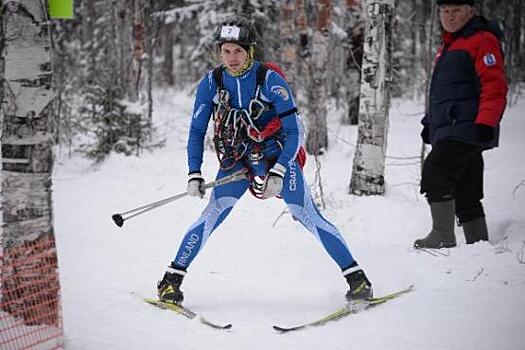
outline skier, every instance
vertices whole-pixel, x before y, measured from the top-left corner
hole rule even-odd
[[[500,123],[506,104],[507,85],[501,48],[501,31],[484,17],[476,15],[474,0],[437,0],[440,18],[443,29],[443,43],[437,55],[430,88],[430,102],[429,109],[422,121],[424,127],[421,135],[424,142],[432,145],[432,149],[424,163],[421,184],[421,193],[426,195],[430,208],[432,219],[432,229],[428,235],[414,242],[414,248],[439,248],[456,246],[456,239],[454,231],[454,216],[456,215],[465,235],[467,244],[488,240],[488,233],[482,201],[483,195],[483,170],[484,166],[482,152],[498,145]]]
[[[222,65],[205,76],[198,85],[187,145],[187,151],[189,172],[187,191],[189,195],[202,198],[205,194],[204,181],[201,171],[204,138],[210,118],[214,125],[214,142],[220,165],[216,178],[219,179],[246,168],[252,177],[216,187],[212,191],[209,202],[200,216],[187,231],[174,258],[157,286],[159,299],[164,302],[181,303],[184,297],[180,287],[188,268],[211,234],[229,214],[238,200],[248,189],[257,196],[264,199],[280,195],[287,205],[293,217],[299,221],[318,239],[332,259],[338,264],[349,286],[346,298],[352,300],[372,298],[372,287],[370,281],[351,254],[341,233],[321,215],[312,199],[300,165],[301,146],[303,139],[303,128],[291,90],[276,68],[272,69],[254,59],[256,33],[248,19],[235,15],[222,24],[216,33],[216,45]]]

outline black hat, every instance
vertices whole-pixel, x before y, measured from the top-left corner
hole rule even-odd
[[[449,4],[456,5],[469,5],[473,6],[474,4],[474,0],[437,0],[437,5],[445,5]]]

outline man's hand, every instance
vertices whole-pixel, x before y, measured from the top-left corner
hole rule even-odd
[[[188,181],[187,190],[187,194],[191,196],[202,198],[204,197],[206,189],[204,187],[204,179],[201,174],[200,172],[197,172],[189,174]]]
[[[474,125],[475,129],[475,135],[476,141],[481,142],[488,142],[492,141],[495,137],[495,132],[494,128],[491,127],[483,124],[476,124]]]
[[[262,198],[269,198],[274,197],[280,194],[283,188],[283,182],[284,176],[286,169],[285,167],[277,163],[273,168],[269,170],[264,183]]]

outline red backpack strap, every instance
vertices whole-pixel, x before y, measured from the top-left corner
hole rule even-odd
[[[300,146],[300,147],[296,156],[296,159],[299,164],[300,168],[303,169],[306,163],[307,155],[304,146]]]
[[[269,124],[269,128],[262,131],[264,138],[268,137],[279,130],[281,126],[280,118],[282,118],[292,113],[298,112],[295,108],[291,113],[287,113],[283,115],[276,116]],[[296,156],[296,160],[297,160],[301,169],[303,169],[305,165],[307,157],[307,154],[305,150],[304,146],[300,146]],[[286,80],[286,77],[283,71],[277,63],[270,61],[264,63],[265,67],[274,71],[278,73],[282,78]]]
[[[269,61],[268,61],[264,63],[264,65],[265,67],[274,71],[278,73],[282,78],[286,80],[286,77],[283,71],[279,66],[277,63]]]

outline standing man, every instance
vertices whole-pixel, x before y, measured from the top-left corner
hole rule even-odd
[[[499,137],[499,126],[506,104],[507,84],[500,41],[502,33],[495,25],[482,16],[477,15],[473,0],[437,0],[440,20],[443,29],[442,44],[437,53],[430,88],[430,98],[429,109],[422,121],[424,127],[421,135],[424,142],[432,145],[432,149],[424,163],[421,184],[421,193],[426,195],[430,208],[433,223],[431,232],[425,237],[414,242],[414,248],[439,248],[456,246],[454,231],[454,215],[463,228],[467,244],[488,240],[488,235],[483,206],[481,202],[483,195],[483,170],[484,166],[482,152],[497,146]]]
[[[213,232],[230,213],[237,202],[248,190],[264,199],[279,196],[285,201],[293,217],[315,236],[332,259],[339,267],[349,286],[346,296],[348,300],[372,298],[372,287],[366,275],[351,254],[340,231],[321,215],[311,196],[299,162],[299,156],[303,138],[303,129],[292,92],[283,78],[277,71],[254,59],[256,39],[254,29],[246,17],[234,16],[223,23],[218,29],[216,35],[217,49],[222,65],[206,74],[200,82],[197,90],[187,146],[189,171],[187,193],[201,198],[205,195],[204,181],[201,171],[206,130],[211,120],[214,126],[214,142],[220,165],[216,177],[220,179],[244,169],[250,174],[250,178],[218,186],[213,189],[208,204],[200,216],[188,230],[183,238],[175,257],[168,267],[163,278],[158,284],[158,296],[161,301],[179,303],[184,300],[180,286],[188,268]]]

